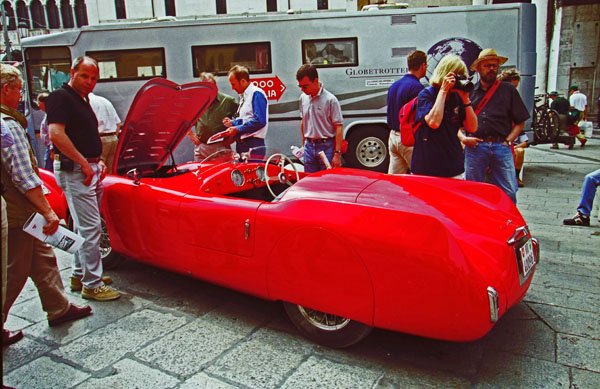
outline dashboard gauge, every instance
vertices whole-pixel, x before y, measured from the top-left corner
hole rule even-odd
[[[256,174],[259,181],[264,182],[265,180],[265,172],[264,167],[261,166],[256,168]]]
[[[236,169],[233,169],[231,173],[231,177],[232,181],[235,186],[240,187],[244,185],[245,181],[245,179],[243,173]]]

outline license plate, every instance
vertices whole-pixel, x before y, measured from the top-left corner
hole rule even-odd
[[[535,256],[531,239],[529,239],[518,249],[520,256],[519,254],[521,265],[522,273],[523,277],[527,277],[528,274],[535,264]]]

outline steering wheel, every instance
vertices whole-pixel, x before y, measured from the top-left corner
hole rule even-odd
[[[299,181],[299,174],[293,162],[284,154],[277,153],[270,156],[265,163],[265,181],[268,189],[275,199],[277,196],[273,191],[269,183],[270,180],[277,180],[281,183],[287,183],[290,187],[293,183],[288,178],[285,172],[285,168],[286,164],[291,165],[294,171],[296,177],[296,181]],[[268,177],[268,168],[271,160],[276,157],[281,158],[279,165],[281,166],[281,170],[276,177]]]

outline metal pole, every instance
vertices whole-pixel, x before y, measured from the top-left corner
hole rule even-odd
[[[11,54],[12,52],[11,45],[8,34],[8,27],[6,11],[3,4],[1,7],[2,22],[3,28],[3,35],[5,43],[5,48],[7,60],[10,61],[12,60],[12,56]]]

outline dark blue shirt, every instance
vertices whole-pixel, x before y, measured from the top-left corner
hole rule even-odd
[[[414,75],[409,73],[405,75],[400,79],[394,82],[390,87],[388,91],[387,102],[387,122],[390,129],[399,130],[400,126],[399,121],[399,112],[402,107],[403,106],[419,94],[419,93],[424,87]]]
[[[450,93],[445,102],[443,118],[439,127],[435,129],[430,128],[425,121],[425,116],[431,111],[440,88],[428,87],[419,93],[415,120],[422,123],[415,135],[415,141],[411,163],[411,172],[415,174],[442,177],[454,177],[464,172],[464,152],[457,135],[458,129],[462,127],[466,116],[464,104],[456,93]]]
[[[518,124],[527,120],[530,115],[517,90],[510,82],[500,82],[499,86],[483,109],[477,114],[478,122],[478,130],[472,135],[481,138],[492,136],[506,137],[512,131],[513,123]],[[488,91],[482,88],[479,81],[470,95],[473,108],[477,109],[478,105]]]

